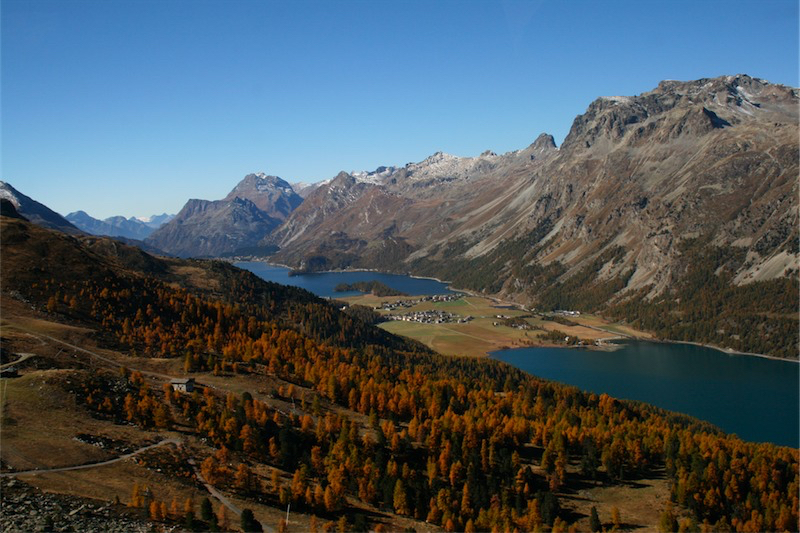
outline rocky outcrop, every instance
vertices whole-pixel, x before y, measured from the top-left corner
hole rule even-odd
[[[20,480],[11,477],[1,479],[0,486],[2,490],[2,505],[0,505],[0,522],[5,532],[62,531],[97,531],[127,533],[146,532],[157,530],[178,530],[176,527],[165,527],[134,516],[130,510],[119,504],[65,495],[44,492]]]

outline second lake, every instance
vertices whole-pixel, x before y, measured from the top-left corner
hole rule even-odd
[[[303,288],[319,296],[324,297],[338,298],[359,295],[358,291],[340,292],[334,291],[334,287],[342,283],[351,284],[360,281],[379,281],[385,285],[409,295],[422,295],[445,294],[454,293],[448,287],[446,283],[431,279],[368,271],[343,271],[312,273],[290,276],[288,268],[260,262],[237,262],[235,266],[252,272],[263,279],[277,283]]]
[[[734,433],[747,441],[766,442],[795,447],[799,444],[800,416],[798,380],[800,367],[796,362],[775,360],[751,356],[725,353],[712,349],[693,345],[630,341],[623,343],[618,350],[609,352],[583,349],[553,348],[521,348],[493,352],[493,356],[535,376],[572,385],[591,392],[608,394],[615,397],[642,401],[708,421],[727,432]]]

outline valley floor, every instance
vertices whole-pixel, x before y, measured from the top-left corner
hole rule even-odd
[[[380,324],[382,328],[392,333],[418,340],[437,352],[449,355],[484,357],[497,350],[532,346],[585,346],[596,349],[614,349],[609,341],[630,338],[650,340],[652,336],[648,333],[636,330],[626,325],[611,323],[596,315],[582,315],[572,316],[536,313],[524,310],[513,304],[475,295],[467,295],[454,301],[434,301],[417,297],[383,297],[365,295],[343,299],[349,303],[367,306],[375,309],[389,320]],[[442,321],[442,314],[452,315]]]

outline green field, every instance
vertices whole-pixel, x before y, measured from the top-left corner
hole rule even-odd
[[[577,325],[564,325],[520,309],[509,308],[489,298],[474,296],[466,296],[457,300],[446,302],[421,302],[408,308],[402,308],[389,312],[378,310],[382,315],[401,315],[412,312],[435,311],[444,311],[464,317],[469,316],[473,319],[466,323],[429,324],[394,320],[382,323],[380,327],[392,333],[415,339],[443,354],[480,357],[504,348],[550,344],[541,337],[554,329],[589,342],[618,335],[644,336],[624,325],[610,324],[595,315],[586,315],[569,319]],[[385,302],[415,299],[411,297],[398,298],[364,295],[345,299],[350,303],[378,308]],[[522,330],[502,325],[499,315],[512,318],[527,315],[525,319],[531,326],[531,330]]]

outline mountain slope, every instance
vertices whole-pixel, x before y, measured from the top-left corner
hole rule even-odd
[[[66,219],[46,206],[19,192],[6,182],[0,180],[0,197],[10,201],[14,206],[17,212],[28,220],[41,226],[71,234],[80,234],[83,232]]]
[[[163,226],[144,241],[170,253],[183,257],[211,257],[233,252],[237,250],[251,245],[280,224],[279,220],[269,216],[249,200],[236,197],[232,200],[207,201],[203,200],[190,199],[173,220]]]
[[[453,241],[461,235],[474,232],[503,209],[503,199],[508,193],[508,183],[540,166],[557,152],[551,136],[543,135],[528,148],[499,156],[488,151],[476,158],[460,158],[439,152],[419,163],[410,163],[403,168],[381,167],[374,172],[349,174],[342,172],[333,179],[317,188],[281,227],[263,241],[282,247],[276,257],[281,261],[303,268],[331,268],[347,266],[367,266],[379,268],[400,268],[398,261],[407,260],[411,253],[430,243]]]
[[[262,174],[249,174],[221,201],[190,200],[176,216],[145,239],[147,243],[165,251],[180,256],[218,256],[235,253],[248,253],[266,235],[279,225],[302,201],[287,182],[279,178]]]
[[[486,256],[517,239],[527,240],[526,257],[519,265],[559,263],[571,274],[585,267],[602,254],[620,246],[625,253],[604,271],[605,278],[630,272],[627,290],[652,286],[652,294],[662,293],[680,274],[676,244],[689,237],[706,236],[716,245],[734,246],[744,251],[748,260],[736,268],[737,283],[783,276],[797,261],[796,241],[797,90],[742,76],[687,82],[663,82],[657,89],[636,97],[599,98],[577,119],[560,149],[548,145],[546,136],[526,150],[497,156],[488,152],[477,158],[458,158],[439,153],[416,165],[351,176],[342,174],[316,190],[269,240],[282,248],[276,259],[299,267],[311,257],[328,266],[376,267],[379,254],[369,254],[370,247],[402,249],[400,269],[424,265],[426,271],[453,277],[452,263]],[[525,298],[531,287],[514,283],[509,265],[500,265],[505,294]]]
[[[498,156],[487,152],[476,158],[459,158],[438,153],[420,163],[400,168],[384,168],[369,174],[340,175],[311,194],[305,203],[267,240],[281,247],[275,260],[306,270],[353,267],[407,271],[452,280],[456,286],[495,294],[524,303],[546,307],[592,310],[630,298],[649,303],[667,297],[675,288],[691,286],[692,265],[705,256],[715,266],[711,274],[734,286],[785,279],[796,285],[798,270],[798,90],[743,76],[730,76],[686,82],[669,81],[640,96],[599,98],[575,120],[568,136],[557,150],[545,135],[527,149]],[[741,317],[725,327],[709,316],[708,333],[680,333],[689,340],[704,340],[754,352],[758,346],[738,340],[735,332],[747,322]],[[766,352],[796,353],[796,335],[791,335],[780,349],[783,325],[771,333]],[[791,314],[780,314],[778,321],[791,321]],[[763,310],[752,308],[752,313],[763,318]],[[723,340],[710,331],[725,331]],[[689,309],[674,312],[686,317]]]

